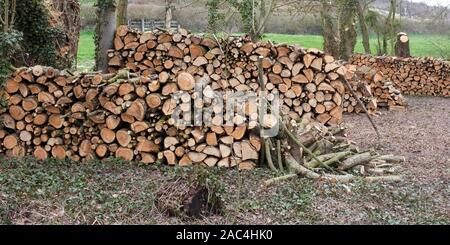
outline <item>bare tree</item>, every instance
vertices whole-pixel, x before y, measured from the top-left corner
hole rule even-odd
[[[165,0],[165,28],[170,30],[173,17],[173,13],[172,13],[175,7],[174,4],[174,0]]]
[[[376,44],[377,51],[377,55],[381,55],[382,53],[382,49],[381,36],[384,31],[383,24],[381,24],[381,17],[377,12],[370,10],[366,14],[365,19],[367,24],[369,28],[373,30],[375,32],[377,39],[377,46]]]
[[[251,25],[249,30],[247,31],[249,35],[252,40],[259,40],[262,36],[263,35],[266,23],[273,11],[276,5],[277,1],[275,0],[259,0],[259,4],[255,5],[256,0],[252,0],[252,17],[250,21]]]
[[[322,31],[322,35],[324,40],[323,44],[323,48],[325,52],[332,55],[337,57],[339,54],[339,36],[334,25],[333,15],[331,15],[333,6],[331,1],[325,0],[321,0],[322,5],[321,7]]]
[[[117,4],[116,13],[116,27],[120,26],[121,25],[126,25],[127,23],[127,14],[128,0],[118,0]]]
[[[387,47],[388,45],[388,40],[392,41],[391,42],[391,50],[393,50],[394,42],[393,37],[395,34],[394,26],[395,24],[395,18],[396,4],[396,0],[390,0],[390,6],[388,15],[385,20],[383,35],[382,52],[387,55],[388,51]]]
[[[357,35],[355,25],[355,18],[356,6],[357,0],[342,0],[339,9],[339,35],[340,39],[339,52],[339,59],[347,59],[353,54],[357,39]]]
[[[208,4],[209,19],[210,29],[216,30],[219,22],[223,23],[224,22],[235,14],[239,15],[244,31],[253,41],[259,40],[262,36],[264,32],[266,24],[271,15],[276,7],[276,3],[281,0],[209,0],[207,6]],[[226,19],[224,12],[228,12]]]
[[[81,27],[80,12],[80,5],[78,0],[47,0],[47,7],[50,11],[52,18],[59,28],[63,32],[65,36],[64,40],[61,40],[58,46],[63,47],[59,53],[62,58],[63,58],[60,62],[66,66],[75,69],[77,64],[77,56],[79,37]]]
[[[356,7],[358,19],[360,26],[362,37],[363,46],[366,54],[370,54],[371,53],[369,37],[369,34],[366,22],[364,11],[362,4],[362,0],[358,0],[356,4]]]
[[[392,12],[389,29],[390,33],[389,33],[391,49],[392,55],[394,51],[395,38],[396,34],[396,30],[395,28],[396,24],[395,20],[396,10],[397,0],[390,0],[391,8],[392,8]]]
[[[95,59],[95,69],[100,70],[105,73],[107,72],[108,64],[108,58],[107,53],[108,49],[113,48],[113,42],[115,33],[116,21],[115,4],[115,0],[98,0],[96,5],[97,9],[97,22],[95,32],[95,42],[96,46]]]
[[[3,13],[0,13],[0,23],[2,27],[3,32],[7,32],[11,30],[14,24],[15,19],[16,7],[16,0],[3,0]]]
[[[348,59],[353,53],[356,42],[357,35],[355,26],[356,6],[359,0],[341,0],[339,1],[321,0],[321,9],[322,27],[324,42],[324,51],[332,55],[341,59]]]

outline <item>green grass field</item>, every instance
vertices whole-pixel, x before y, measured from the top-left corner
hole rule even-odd
[[[429,35],[409,34],[410,42],[411,55],[419,57],[428,56],[439,58],[449,58],[450,52],[450,36],[438,35]],[[323,37],[316,35],[296,35],[274,34],[266,34],[264,39],[274,41],[280,43],[296,44],[308,48],[313,47],[322,49]],[[375,36],[370,38],[372,54],[376,54],[377,41]],[[359,37],[355,49],[356,52],[361,53],[364,51],[361,39]]]
[[[426,35],[412,34],[410,37],[410,47],[412,56],[429,56],[450,59],[450,37],[442,35]],[[322,47],[323,40],[322,36],[314,35],[298,35],[276,34],[269,33],[264,36],[264,40],[271,40],[278,43],[298,44],[299,45],[308,48],[312,47],[321,49]],[[81,32],[78,54],[79,69],[84,70],[92,68],[94,57],[94,49],[95,49],[92,30],[86,30]],[[372,53],[376,54],[376,37],[372,37],[370,38]],[[361,40],[359,39],[356,45],[356,52],[363,52],[363,46]]]
[[[78,62],[78,69],[81,70],[87,70],[92,69],[92,68],[94,64],[94,60],[95,56],[94,55],[95,47],[93,35],[94,34],[92,30],[85,30],[81,32],[79,42],[78,52],[77,56]]]

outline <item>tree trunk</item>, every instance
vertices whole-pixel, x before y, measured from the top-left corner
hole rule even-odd
[[[378,46],[377,47],[377,54],[378,56],[382,55],[381,44],[380,35],[379,31],[376,31],[377,41]]]
[[[347,0],[340,6],[339,21],[339,29],[340,43],[339,58],[342,59],[347,60],[353,53],[356,42],[357,33],[356,33],[354,20],[355,16],[355,10],[356,0]]]
[[[358,0],[358,1],[356,4],[357,13],[360,25],[362,35],[362,39],[364,48],[366,54],[370,54],[371,52],[369,39],[369,35],[367,27],[365,20],[363,6],[362,8],[361,0]]]
[[[401,32],[397,34],[397,40],[395,44],[395,56],[400,57],[405,57],[403,58],[410,57],[409,39],[406,33],[402,32]]]
[[[274,9],[275,8],[276,0],[270,0],[270,4],[266,5],[266,1],[261,1],[260,7],[260,11],[258,20],[255,20],[255,21],[254,25],[257,26],[257,30],[254,34],[254,38],[252,38],[252,40],[257,41],[259,41],[264,33],[266,23]]]
[[[80,5],[78,0],[51,0],[49,6],[52,17],[56,24],[65,34],[67,38],[64,43],[60,44],[60,55],[63,59],[59,61],[64,63],[66,67],[76,69],[77,63],[77,56],[79,37],[81,27],[80,14]]]
[[[9,0],[5,0],[4,5],[4,19],[2,20],[3,30],[5,32],[7,32],[9,28]]]
[[[256,41],[260,40],[261,36],[259,32],[260,27],[259,29],[260,24],[263,24],[265,13],[266,13],[265,8],[265,1],[259,1],[259,16],[256,16],[256,10],[252,8],[252,12],[251,10],[252,15],[250,18],[251,24],[250,29],[248,33],[250,37],[253,42],[258,42]],[[254,2],[255,1],[251,2],[254,3]]]
[[[2,28],[3,32],[7,32],[11,29],[14,24],[15,15],[16,7],[16,0],[4,0],[3,5],[3,11],[5,12],[1,13],[0,14],[0,23],[2,26]]]
[[[329,2],[325,0],[322,0],[321,16],[322,20],[322,25],[324,42],[323,44],[324,52],[333,56],[338,57],[339,40],[337,36],[337,32],[333,31],[335,30],[333,23],[332,17],[330,14],[331,10],[331,6]]]
[[[171,28],[171,24],[173,16],[172,14],[173,4],[173,0],[166,0],[166,4],[165,21],[165,27],[166,29],[170,29]]]
[[[116,12],[116,27],[117,27],[121,25],[127,25],[127,14],[128,0],[118,0]]]
[[[115,11],[116,7],[115,8],[114,0],[110,0],[105,2],[97,7],[97,21],[95,33],[96,39],[95,69],[106,73],[108,66],[108,50],[113,48],[113,42],[115,33],[116,19]]]
[[[395,23],[396,5],[396,0],[391,0],[392,13],[392,17],[390,25],[390,39],[391,51],[393,54],[394,50],[394,43],[395,27]]]
[[[383,34],[383,53],[386,54],[388,53],[387,47],[388,45],[388,38],[392,38],[393,35],[392,34],[394,25],[395,17],[395,0],[390,0],[390,6],[388,15],[386,18]],[[391,45],[392,43],[393,39],[392,41],[391,39]]]

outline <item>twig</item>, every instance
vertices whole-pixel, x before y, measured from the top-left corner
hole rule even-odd
[[[3,19],[1,13],[0,15],[0,24],[5,25],[5,21]]]
[[[281,181],[288,180],[299,176],[296,174],[288,174],[286,175],[285,175],[269,179],[263,182],[263,186],[267,187],[273,185],[273,184]]]
[[[16,66],[10,65],[8,68],[12,71],[14,72],[18,70],[19,68],[14,67]]]
[[[283,171],[284,171],[282,160],[281,153],[281,142],[278,138],[276,142],[277,146],[276,144],[277,154],[277,160],[279,167],[280,170]]]
[[[262,56],[259,56],[258,59],[258,74],[260,97],[262,94],[262,93],[265,89],[263,75],[262,60]],[[266,151],[262,150],[260,152],[260,162],[259,160],[260,166],[262,166],[264,165],[265,156],[265,152]],[[261,149],[265,149],[265,141],[263,135],[263,131],[261,128],[260,132],[261,144]],[[263,118],[262,113],[262,104],[260,100],[259,111],[259,122],[262,122]],[[259,99],[261,100],[261,96]]]
[[[94,76],[98,74],[102,74],[102,72],[100,71],[92,71],[90,72],[82,72],[78,74],[81,76],[88,76],[86,77]]]
[[[155,29],[165,32],[169,32],[167,29],[159,27],[155,27]]]
[[[10,25],[11,27],[14,26],[15,22],[16,8],[16,0],[13,0],[12,3],[12,13],[10,21]]]
[[[222,53],[223,55],[224,53],[224,51],[221,44],[220,43],[216,35],[214,33],[213,36],[220,49]]]
[[[341,152],[336,152],[325,154],[320,156],[320,158],[324,160],[323,163],[328,166],[333,163],[353,153],[349,151],[343,151]],[[315,159],[304,164],[306,167],[311,168],[316,168],[319,164]]]
[[[395,182],[398,182],[402,180],[402,177],[397,175],[387,175],[385,176],[370,176],[363,178],[368,182],[385,181]]]
[[[67,69],[66,69],[63,71],[67,73],[71,76],[75,76],[75,74],[74,73]]]
[[[19,73],[23,71],[26,71],[30,69],[29,67],[16,67],[12,65],[11,64],[8,68],[13,72],[15,73]]]
[[[271,154],[270,149],[270,139],[267,139],[268,142],[265,142],[265,152],[268,165],[271,170],[277,172],[278,170],[274,165],[273,163]]]

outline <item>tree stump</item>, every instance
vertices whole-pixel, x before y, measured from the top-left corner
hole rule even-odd
[[[398,58],[399,57],[405,58],[410,57],[409,38],[407,34],[403,32],[401,32],[397,34],[397,40],[395,44],[395,54]]]
[[[205,185],[192,180],[178,179],[177,180],[171,181],[164,185],[156,194],[156,205],[159,210],[169,216],[199,218],[203,216],[220,213],[222,205],[216,189],[214,188],[209,188]]]

